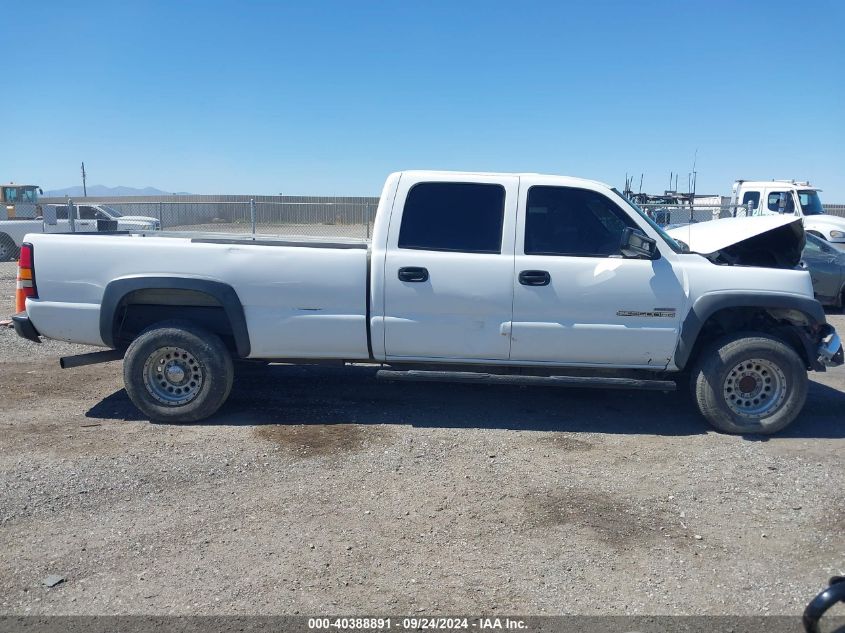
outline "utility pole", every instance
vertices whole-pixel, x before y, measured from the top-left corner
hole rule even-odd
[[[81,169],[83,186],[83,196],[87,198],[86,176],[85,166],[83,161],[81,165]]]

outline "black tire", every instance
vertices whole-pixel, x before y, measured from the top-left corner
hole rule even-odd
[[[213,415],[225,402],[232,388],[234,372],[231,354],[218,336],[201,328],[179,322],[166,322],[152,326],[136,338],[128,348],[124,360],[124,383],[130,399],[151,420],[178,423],[198,421]]]
[[[8,235],[0,232],[0,262],[5,262],[17,259],[19,253],[19,249],[12,238]]]
[[[753,434],[773,434],[785,428],[798,416],[806,400],[808,385],[807,371],[804,362],[792,347],[780,340],[762,333],[744,332],[727,336],[713,342],[702,350],[691,372],[691,384],[693,397],[700,413],[714,428],[726,433]]]

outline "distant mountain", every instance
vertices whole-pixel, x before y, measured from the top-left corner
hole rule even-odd
[[[89,197],[110,197],[133,196],[187,195],[187,192],[166,192],[153,187],[136,188],[123,186],[110,187],[102,185],[93,185],[87,187],[87,193]],[[43,197],[62,197],[66,196],[75,197],[83,197],[83,186],[73,186],[67,188],[52,190],[44,190]]]

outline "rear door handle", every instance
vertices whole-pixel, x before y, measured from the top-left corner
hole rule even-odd
[[[398,279],[405,282],[423,282],[428,281],[429,277],[428,269],[421,267],[403,267],[398,270]]]
[[[518,276],[519,282],[520,284],[528,286],[544,286],[549,285],[551,278],[548,271],[536,270],[526,270],[520,272]]]

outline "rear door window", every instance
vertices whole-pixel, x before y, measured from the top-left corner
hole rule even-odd
[[[407,196],[403,212],[398,242],[399,248],[407,249],[477,253],[501,253],[505,197],[505,188],[498,184],[437,182],[439,183],[420,183],[412,187]]]

